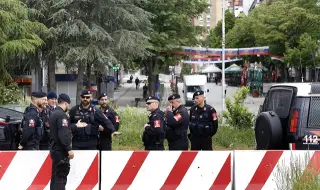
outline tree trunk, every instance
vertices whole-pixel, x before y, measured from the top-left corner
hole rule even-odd
[[[97,72],[95,76],[96,77],[97,91],[97,95],[101,94],[101,87],[102,79],[103,75],[99,72]]]
[[[80,99],[79,99],[81,91],[82,91],[83,87],[83,73],[85,69],[84,70],[85,65],[81,63],[78,63],[78,71],[77,86],[76,102],[77,105],[80,104]]]
[[[57,55],[53,54],[51,55],[50,55],[47,61],[48,65],[48,82],[47,86],[48,88],[48,92],[52,91],[56,91],[56,83],[55,72],[56,60],[56,56]]]
[[[86,65],[86,80],[87,78],[86,85],[86,89],[90,89],[91,83],[91,65],[92,64],[88,63]]]
[[[311,52],[314,67],[314,82],[318,82],[318,69],[316,68],[316,64],[315,55],[312,53]]]

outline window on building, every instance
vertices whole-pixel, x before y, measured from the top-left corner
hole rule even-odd
[[[206,12],[208,14],[210,14],[210,8],[209,6]]]

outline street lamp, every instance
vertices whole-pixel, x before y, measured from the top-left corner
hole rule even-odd
[[[225,107],[225,0],[221,0],[222,2],[222,111],[224,111]]]

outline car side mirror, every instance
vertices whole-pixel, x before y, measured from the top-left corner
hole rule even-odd
[[[182,90],[182,93],[184,93],[184,90]]]
[[[209,92],[209,89],[207,89],[207,92]]]

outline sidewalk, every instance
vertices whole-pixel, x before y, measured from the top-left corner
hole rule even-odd
[[[135,98],[141,98],[143,97],[142,92],[143,94],[142,89],[143,85],[141,84],[138,90],[135,89],[135,84],[133,83],[125,83],[115,91],[114,94],[113,102],[119,106],[121,107],[130,106],[135,106]],[[164,92],[162,100],[160,103],[159,107],[162,109],[165,108],[168,103],[167,99],[170,94],[171,94],[170,85],[169,83],[164,83]],[[145,101],[143,100],[138,103],[138,107],[145,107]]]
[[[125,83],[115,91],[114,94],[113,102],[119,106],[121,107],[130,106],[134,106],[134,102],[135,98],[141,98],[142,96],[142,88],[141,84],[138,90],[135,89],[135,84],[133,83]]]

